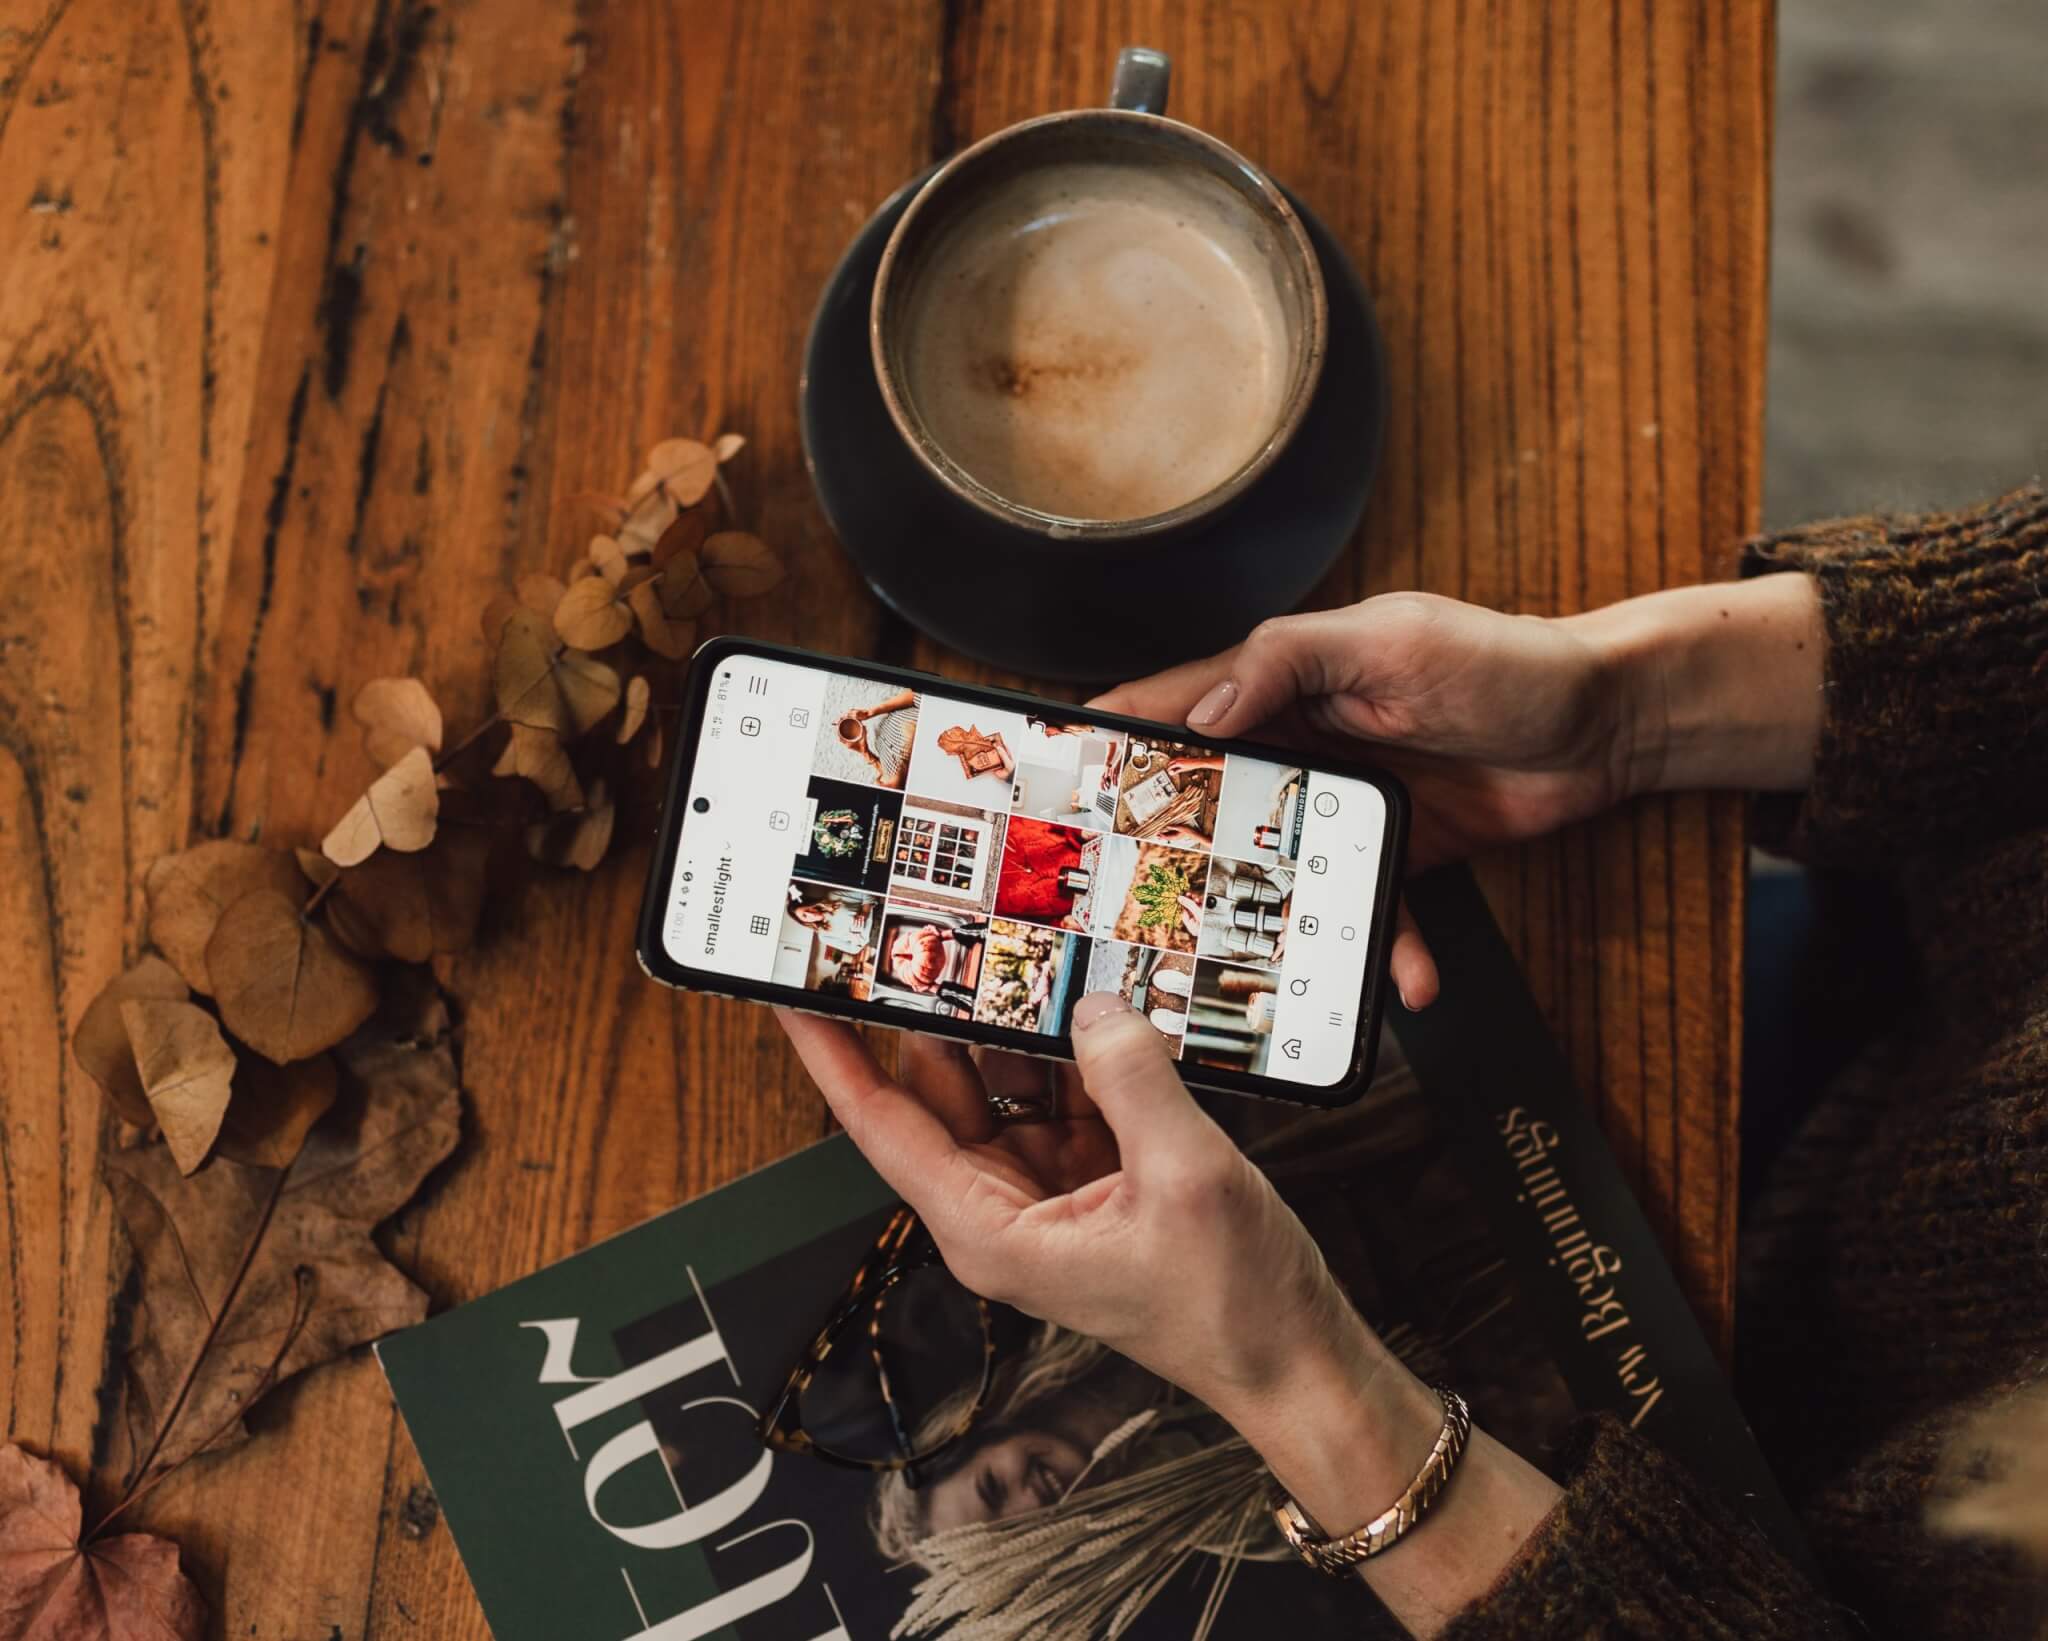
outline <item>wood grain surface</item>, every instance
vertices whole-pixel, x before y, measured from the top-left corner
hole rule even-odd
[[[344,708],[366,678],[415,671],[468,723],[487,696],[477,589],[567,560],[588,532],[577,493],[620,483],[655,437],[735,427],[752,441],[734,472],[742,510],[799,568],[782,594],[734,612],[757,635],[972,673],[886,616],[835,547],[803,475],[794,394],[803,327],[832,262],[871,208],[932,157],[1022,116],[1099,99],[1120,43],[1156,43],[1175,57],[1174,111],[1254,155],[1304,195],[1351,250],[1376,298],[1390,349],[1394,413],[1379,486],[1360,537],[1319,600],[1415,586],[1544,614],[1722,573],[1758,508],[1772,22],[1764,0],[1122,4],[1017,0],[614,0],[298,0],[293,7],[184,0],[0,0],[0,1186],[5,1198],[0,1400],[8,1434],[84,1470],[102,1440],[107,1352],[138,1319],[97,1162],[110,1125],[66,1045],[83,1004],[137,946],[141,867],[191,837],[315,841],[371,774]],[[645,847],[633,837],[603,870],[530,889],[444,977],[462,1012],[470,1108],[463,1150],[388,1234],[392,1252],[444,1304],[474,1296],[821,1135],[827,1122],[765,1011],[671,996],[642,979],[629,952]],[[1743,819],[1734,801],[1652,801],[1483,869],[1490,895],[1704,1322],[1725,1348],[1731,1324]],[[254,1445],[186,1470],[139,1514],[179,1539],[226,1636],[485,1635],[485,1627],[374,1364],[363,1356],[311,1374],[259,1411]]]

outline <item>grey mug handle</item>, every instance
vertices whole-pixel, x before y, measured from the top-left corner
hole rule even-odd
[[[1153,48],[1130,46],[1119,51],[1108,104],[1115,109],[1164,116],[1167,107],[1171,76],[1171,60],[1166,54]]]

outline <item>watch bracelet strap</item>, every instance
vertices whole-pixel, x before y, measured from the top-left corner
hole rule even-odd
[[[1457,1392],[1441,1385],[1432,1387],[1444,1407],[1444,1421],[1433,1448],[1409,1486],[1389,1508],[1363,1526],[1336,1539],[1325,1534],[1291,1497],[1281,1496],[1274,1509],[1275,1519],[1288,1542],[1313,1568],[1332,1575],[1346,1574],[1355,1564],[1387,1550],[1418,1523],[1444,1489],[1469,1440],[1471,1419],[1469,1406]]]

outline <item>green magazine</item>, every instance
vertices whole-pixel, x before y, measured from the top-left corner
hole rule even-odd
[[[491,1625],[500,1641],[830,1641],[903,1635],[1211,1637],[1399,1633],[1361,1582],[1330,1580],[1295,1561],[1274,1529],[1254,1456],[1209,1412],[1089,1342],[1020,1321],[984,1413],[920,1486],[763,1447],[754,1430],[889,1218],[895,1199],[845,1139],[822,1143],[380,1344],[378,1353]],[[1469,876],[1458,870],[1420,881],[1410,899],[1444,966],[1444,999],[1424,1016],[1399,1018],[1366,1098],[1334,1113],[1218,1097],[1211,1106],[1301,1214],[1365,1315],[1423,1376],[1458,1386],[1487,1430],[1542,1465],[1582,1411],[1611,1410],[1719,1485],[1794,1554],[1802,1553],[1774,1485]]]

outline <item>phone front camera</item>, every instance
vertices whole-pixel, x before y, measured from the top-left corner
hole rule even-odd
[[[711,806],[708,798],[700,796],[694,799],[692,807],[699,814],[707,812]]]

